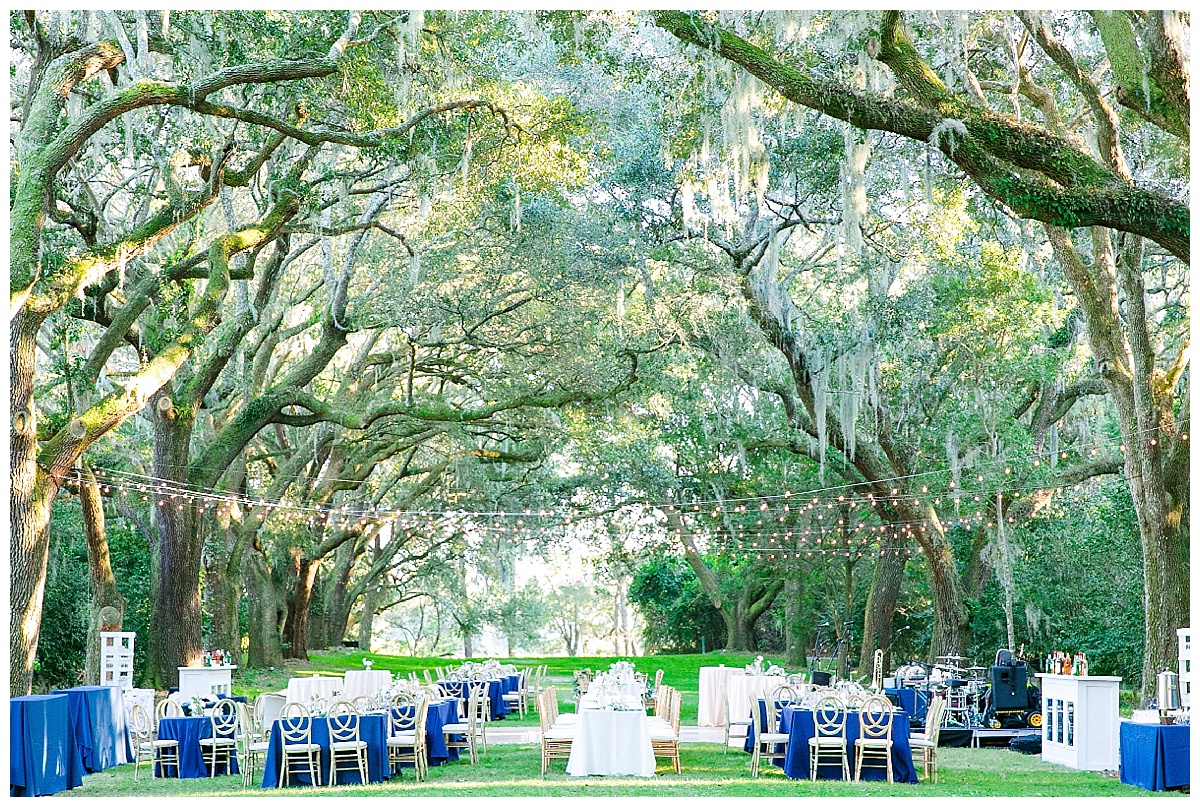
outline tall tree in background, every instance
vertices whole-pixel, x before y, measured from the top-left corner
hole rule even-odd
[[[1186,410],[1187,339],[1178,337],[1177,321],[1161,315],[1179,296],[1161,286],[1179,286],[1180,269],[1163,268],[1166,281],[1153,293],[1145,276],[1167,263],[1162,256],[1148,256],[1147,239],[1184,263],[1190,262],[1190,214],[1186,202],[1160,188],[1156,167],[1177,165],[1171,160],[1147,160],[1136,177],[1123,153],[1128,146],[1120,114],[1106,100],[1106,85],[1125,100],[1127,121],[1138,106],[1136,121],[1186,141],[1189,133],[1188,66],[1184,53],[1185,24],[1177,12],[1103,12],[1067,15],[1063,23],[1083,37],[1099,37],[1110,69],[1093,79],[1098,53],[1072,54],[1037,13],[1020,14],[1020,31],[1001,15],[986,15],[979,23],[996,52],[968,55],[959,25],[952,32],[942,78],[917,46],[933,53],[940,33],[926,23],[911,34],[900,12],[883,12],[873,37],[860,36],[855,43],[890,69],[901,92],[863,91],[817,74],[769,32],[754,42],[705,16],[667,11],[654,13],[654,21],[680,39],[734,62],[791,101],[862,128],[895,133],[935,148],[1005,210],[1042,223],[1060,265],[1082,308],[1095,361],[1118,412],[1125,451],[1125,466],[1142,536],[1147,604],[1143,699],[1157,670],[1174,664],[1176,629],[1189,623],[1186,519],[1189,477],[1184,431],[1176,422],[1177,412]],[[1088,110],[1071,125],[1061,116],[1059,97]],[[1071,231],[1082,227],[1091,241],[1090,256],[1076,249]],[[1050,59],[1034,71],[1027,64],[1033,43]],[[1030,102],[1021,118],[1008,111],[1022,97]],[[1138,69],[1143,81],[1131,80]]]

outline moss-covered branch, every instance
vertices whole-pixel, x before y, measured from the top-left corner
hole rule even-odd
[[[789,65],[732,33],[688,13],[673,11],[653,12],[656,23],[681,39],[731,60],[794,102],[865,129],[888,131],[934,145],[975,180],[983,191],[1021,216],[1068,228],[1098,225],[1149,237],[1183,260],[1190,260],[1190,211],[1186,205],[1155,190],[1138,186],[1096,162],[1076,145],[1033,124],[1018,121],[992,111],[979,109],[952,98],[940,101],[934,109],[909,101],[857,92],[837,82],[813,76],[803,65]]]

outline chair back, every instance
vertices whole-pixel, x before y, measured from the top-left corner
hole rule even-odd
[[[938,741],[942,724],[942,719],[945,708],[945,699],[940,695],[933,698],[927,709],[925,727],[923,736],[927,740],[936,745]]]
[[[376,701],[373,697],[366,695],[360,695],[352,699],[351,703],[355,709],[360,714],[364,714],[372,712],[377,709]]]
[[[670,716],[668,719],[672,726],[676,735],[678,735],[680,726],[681,714],[681,704],[682,698],[681,693],[676,690],[672,690],[672,702]]]
[[[360,740],[360,716],[353,704],[345,700],[337,700],[330,708],[327,717],[331,742],[351,742]]]
[[[134,703],[130,712],[130,729],[139,741],[147,741],[152,738],[153,730],[152,721],[144,708],[139,704]]]
[[[660,668],[656,672],[654,682],[654,686],[656,693],[660,686],[661,686],[664,674],[664,670]]]
[[[423,673],[426,685],[432,685],[434,682],[430,673],[429,669],[424,669]]]
[[[775,689],[771,694],[770,701],[775,704],[790,704],[800,700],[798,693],[793,687],[787,684],[782,684]]]
[[[179,703],[168,698],[165,698],[159,702],[156,708],[156,717],[158,721],[170,718],[181,718],[185,716],[182,708]]]
[[[255,700],[255,720],[262,726],[264,733],[269,732],[287,701],[286,697],[273,693],[264,693]]]
[[[484,720],[488,718],[485,701],[488,693],[488,685],[486,680],[474,682],[470,687],[469,710],[474,720]]]
[[[398,693],[391,701],[389,712],[389,736],[395,736],[401,732],[414,730],[417,724],[418,712],[415,697],[409,693]]]
[[[762,700],[752,694],[747,697],[752,718],[754,733],[756,738],[760,737],[766,730],[766,724],[764,712],[765,708]]]
[[[237,734],[248,741],[255,739],[261,735],[254,725],[254,721],[249,706],[241,702],[235,702],[238,725]]]
[[[726,682],[723,677],[720,681],[720,696],[724,711],[725,717],[725,724],[728,725],[733,718],[731,707],[729,700]]]
[[[807,682],[803,673],[794,673],[786,676],[786,684],[794,689],[798,692],[802,692]]]
[[[891,703],[882,695],[872,695],[863,702],[859,712],[860,737],[864,739],[891,739],[893,720],[893,711]]]
[[[237,707],[238,703],[226,698],[221,698],[213,709],[210,718],[213,738],[232,738],[237,735],[239,721]]]
[[[278,720],[278,724],[282,739],[284,744],[307,744],[311,742],[312,729],[310,716],[308,710],[301,702],[289,702],[282,707]]]
[[[846,737],[846,732],[845,706],[839,698],[832,696],[824,696],[815,704],[814,711],[815,737]]]

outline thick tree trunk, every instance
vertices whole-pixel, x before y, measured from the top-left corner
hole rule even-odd
[[[280,629],[286,610],[264,557],[259,549],[251,548],[245,553],[245,562],[242,567],[243,576],[248,592],[248,650],[247,667],[262,669],[283,666],[282,638]]]
[[[801,600],[803,596],[803,583],[796,570],[792,568],[787,575],[784,588],[784,599],[785,623],[784,627],[786,660],[789,665],[804,665],[807,637],[801,629]]]
[[[36,339],[43,317],[22,309],[10,322],[10,458],[11,490],[10,509],[11,527],[10,562],[10,695],[15,696],[29,694],[32,685],[33,665],[36,654],[41,621],[48,555],[48,531],[51,507],[59,486],[54,478],[42,472],[37,463],[37,427],[34,409],[33,383],[36,351]]]
[[[209,617],[208,646],[212,649],[224,649],[230,651],[238,660],[241,656],[242,638],[238,615],[241,592],[241,579],[240,558],[236,548],[237,538],[230,530],[223,530],[218,527],[211,532],[205,545],[204,584],[204,609]]]
[[[157,527],[157,564],[151,616],[149,665],[155,688],[174,686],[178,683],[178,667],[200,665],[203,649],[200,579],[201,569],[201,546],[196,534],[196,516],[193,501],[160,493],[153,496]],[[181,482],[186,481],[190,439],[194,422],[192,412],[166,405],[164,392],[153,399],[154,425],[153,472],[156,479]]]
[[[908,557],[901,542],[890,540],[883,542],[874,570],[872,584],[865,608],[863,635],[857,673],[871,675],[875,650],[885,649],[884,667],[891,670],[890,646],[894,638],[894,619]]]
[[[364,593],[362,599],[362,608],[359,622],[358,637],[359,649],[367,653],[371,652],[371,648],[373,629],[373,623],[375,618],[379,591],[377,586],[370,586]]]
[[[91,471],[85,467],[79,493],[81,502],[84,534],[87,545],[89,574],[91,589],[91,610],[85,660],[85,684],[100,684],[100,650],[99,646],[100,618],[102,609],[113,608],[123,617],[126,603],[117,586],[112,568],[106,533],[103,506],[99,487]]]
[[[463,646],[464,644],[463,654],[465,659],[475,658],[473,637],[469,632],[463,635]]]
[[[958,571],[949,543],[940,535],[941,540],[936,540],[929,543],[925,553],[933,589],[934,626],[928,659],[932,664],[939,655],[963,655],[970,644],[970,633],[969,616],[962,596]]]
[[[309,610],[318,566],[306,557],[296,557],[292,571],[294,584],[288,600],[288,614],[285,627],[285,657],[295,659],[307,659]]]

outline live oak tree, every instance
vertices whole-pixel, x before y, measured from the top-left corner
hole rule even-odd
[[[1110,70],[1095,75],[1089,70],[1097,51],[1073,53],[1039,14],[1019,14],[1020,29],[995,13],[981,18],[972,35],[988,46],[970,58],[962,40],[964,26],[954,23],[940,75],[928,62],[938,34],[925,22],[910,33],[900,12],[884,12],[871,36],[862,31],[856,44],[891,70],[900,92],[861,91],[823,75],[788,53],[785,41],[763,47],[702,15],[656,11],[654,21],[681,39],[737,64],[793,102],[867,130],[891,132],[931,146],[972,180],[982,192],[1015,216],[1041,222],[1084,313],[1090,347],[1118,414],[1125,448],[1125,468],[1142,532],[1147,600],[1143,697],[1157,669],[1172,664],[1176,628],[1187,623],[1186,442],[1176,420],[1187,357],[1187,340],[1157,336],[1170,291],[1149,292],[1147,240],[1186,264],[1190,260],[1188,204],[1161,188],[1154,168],[1173,165],[1172,160],[1146,161],[1135,174],[1126,157],[1131,124],[1153,141],[1156,128],[1170,137],[1188,137],[1187,64],[1181,57],[1185,23],[1176,12],[1102,12],[1070,15],[1062,22],[1092,42],[1097,38]],[[1084,227],[1092,245],[1090,256],[1075,248],[1071,231]],[[1124,117],[1106,100],[1104,86],[1112,86],[1126,110]],[[1083,113],[1069,122],[1060,110],[1067,100]],[[1032,69],[1029,54],[1034,45],[1049,60]],[[770,43],[772,32],[757,41]]]
[[[35,398],[37,337],[45,322],[91,291],[101,300],[124,280],[126,266],[175,236],[182,226],[202,216],[226,186],[246,186],[280,143],[276,136],[252,144],[224,138],[172,164],[171,159],[149,160],[133,182],[146,198],[140,209],[118,190],[94,192],[81,174],[102,168],[84,159],[90,143],[133,114],[173,110],[215,119],[253,118],[276,130],[299,132],[287,115],[241,107],[233,94],[246,87],[287,83],[336,73],[363,20],[358,13],[343,18],[341,35],[314,58],[253,60],[169,82],[158,75],[175,71],[151,54],[148,14],[135,14],[136,52],[121,19],[109,14],[100,19],[93,13],[39,15],[28,11],[21,20],[29,83],[13,96],[19,128],[14,151],[14,189],[10,205],[10,351],[12,431],[11,684],[14,693],[28,692],[37,640],[46,565],[46,532],[52,504],[67,473],[91,444],[142,408],[213,330],[230,284],[232,256],[263,245],[296,210],[298,199],[284,186],[264,217],[248,227],[211,240],[199,260],[162,268],[167,283],[195,278],[205,281],[191,306],[172,321],[157,353],[145,355],[111,392],[80,402],[69,422],[43,432]],[[130,335],[132,324],[111,311],[115,321],[97,345],[99,363]],[[198,178],[183,185],[176,174],[187,163],[203,165]],[[344,134],[304,134],[314,144]],[[156,49],[170,39],[170,30],[154,39]],[[101,39],[101,27],[116,39]]]

